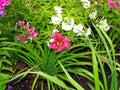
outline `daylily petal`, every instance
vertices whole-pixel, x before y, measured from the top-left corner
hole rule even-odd
[[[49,48],[54,49],[55,49],[57,53],[70,48],[70,42],[69,38],[63,36],[57,32],[56,32],[52,35],[52,39],[54,39],[51,43],[50,41]]]

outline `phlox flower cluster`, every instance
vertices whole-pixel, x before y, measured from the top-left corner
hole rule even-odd
[[[61,14],[62,12],[60,7],[54,6],[55,11],[60,12],[59,14],[61,15],[59,15],[61,18],[57,19],[59,18],[54,18],[54,20],[52,15],[51,19],[51,23],[55,25],[60,25],[61,23],[62,28],[61,26],[62,30],[67,31],[73,31],[77,36],[81,36],[82,34],[83,33],[87,35],[87,36],[91,34],[91,32],[90,28],[88,28],[84,30],[84,27],[81,23],[77,25],[75,23],[74,18],[69,18],[67,17],[63,18],[63,21],[62,19],[62,15]],[[56,10],[55,7],[58,8],[60,8]]]
[[[22,44],[24,44],[28,42],[28,40],[32,40],[34,38],[38,36],[38,31],[35,31],[35,28],[30,26],[29,22],[28,21],[26,25],[25,22],[26,21],[18,21],[15,26],[15,28],[22,27],[23,31],[23,34],[17,36],[17,40],[20,41],[22,41]]]
[[[110,27],[107,22],[107,19],[103,19],[103,18],[98,22],[97,27],[98,27],[102,29],[107,32],[110,28]],[[95,21],[97,17],[97,10],[95,8],[95,11],[89,14],[89,17],[90,19]]]
[[[56,15],[53,15],[51,18],[51,23],[55,25],[59,25],[61,23],[62,19],[62,14],[61,16],[62,11],[60,7],[54,6],[54,9],[56,13]]]
[[[89,14],[89,16],[91,20],[95,20],[97,17],[97,12],[96,8],[94,12],[93,10],[93,12]]]
[[[97,25],[97,26],[105,31],[107,31],[111,28],[110,27],[108,24],[106,19],[102,19],[104,20],[100,20],[100,21]]]
[[[116,1],[108,0],[108,7],[111,8],[115,8],[117,11],[120,10],[119,3],[120,5],[120,0],[117,1],[119,2]]]
[[[87,9],[88,8],[90,8],[90,1],[88,0],[80,0],[82,3],[83,7]]]
[[[5,7],[9,6],[9,5],[11,2],[11,0],[0,0],[0,16],[4,17],[5,13],[4,11]]]
[[[71,31],[74,25],[74,18],[67,19],[69,18],[67,17],[66,16],[62,22],[62,29],[65,31]],[[66,22],[65,23],[65,21],[66,21]]]
[[[88,36],[91,34],[91,29],[89,28],[86,29],[86,31],[82,29],[84,29],[82,24],[77,24],[79,25],[75,25],[73,28],[73,32],[77,34],[77,36],[82,36],[83,34],[83,33]]]

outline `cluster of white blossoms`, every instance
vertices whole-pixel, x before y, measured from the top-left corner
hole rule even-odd
[[[106,19],[101,19],[97,25],[97,27],[101,28],[102,29],[107,32],[110,28],[110,26],[108,24]],[[89,14],[89,18],[92,20],[95,20],[97,17],[97,12],[95,8],[95,11]]]
[[[57,16],[52,16],[51,19],[51,23],[55,25],[57,25],[61,24],[62,26],[62,30],[67,31],[72,31],[78,36],[82,36],[83,34],[83,33],[88,36],[91,34],[91,30],[92,29],[88,28],[84,30],[84,26],[81,24],[76,25],[74,19],[75,18],[71,18],[65,17],[62,22],[62,15],[61,14],[62,12],[60,7],[54,6],[54,9],[57,14]],[[55,30],[56,30],[56,29],[55,28]]]
[[[97,28],[98,26],[101,30],[102,29],[107,32],[110,28],[110,26],[108,24],[106,19],[101,19],[99,23],[97,24]],[[95,8],[95,11],[89,14],[89,18],[92,20],[95,20],[97,17],[97,10]]]
[[[62,29],[66,31],[71,31],[71,30],[78,36],[82,36],[83,34],[82,33],[86,34],[87,36],[91,34],[91,32],[90,28],[88,28],[85,30],[84,31],[84,26],[81,24],[76,25],[74,22],[74,19],[72,17],[69,21],[69,24],[64,22],[63,20],[62,25]],[[65,19],[66,19],[66,18],[65,17]]]
[[[77,34],[77,36],[82,36],[82,32],[83,33],[88,36],[91,34],[91,29],[89,28],[87,28],[85,32],[84,28],[82,24],[77,24],[79,25],[75,25],[73,28],[73,32]]]
[[[97,17],[97,10],[95,8],[95,11],[89,14],[90,19],[95,20]]]
[[[55,25],[59,25],[61,23],[62,19],[62,14],[61,16],[62,11],[60,7],[54,6],[54,9],[56,13],[56,15],[53,15],[51,18],[51,23]]]
[[[111,28],[110,27],[108,24],[106,19],[102,19],[104,20],[100,20],[99,24],[97,24],[97,26],[105,31],[107,31]]]
[[[72,29],[74,25],[74,19],[72,17],[66,24],[63,20],[62,23],[62,29],[66,31],[68,31],[72,30]],[[68,18],[69,17],[65,17],[64,20],[66,21]]]
[[[79,0],[81,1],[84,8],[90,8],[90,1],[88,0]]]

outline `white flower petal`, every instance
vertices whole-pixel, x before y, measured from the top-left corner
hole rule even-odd
[[[55,9],[56,13],[62,13],[62,11],[60,7],[56,6],[54,6],[54,11]]]
[[[51,19],[51,23],[53,23],[55,25],[59,25],[61,23],[62,19],[61,17],[56,16],[52,16]]]
[[[55,28],[52,32],[54,34],[56,32],[60,32],[56,29]]]
[[[78,32],[83,31],[83,27],[82,24],[77,24],[79,25],[75,25],[73,28],[73,32],[76,33],[80,33]]]
[[[98,25],[97,23],[97,26],[105,31],[107,31],[111,28],[110,27],[108,24],[106,19],[102,20],[101,19]]]
[[[91,30],[92,29],[88,28],[85,34],[88,36],[91,34]]]
[[[71,25],[64,22],[62,22],[62,29],[66,31],[68,31],[72,30],[72,26]]]
[[[95,20],[97,17],[97,11],[95,10],[94,12],[90,13],[89,17],[91,18],[89,19]]]

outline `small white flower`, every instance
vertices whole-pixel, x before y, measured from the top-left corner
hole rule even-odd
[[[75,25],[73,28],[73,32],[77,34],[77,36],[81,36],[83,31],[84,34],[83,25],[81,24],[77,24],[79,25]]]
[[[25,6],[30,6],[29,2],[28,4],[25,4]]]
[[[74,18],[69,19],[69,22],[67,23],[71,23],[69,24],[74,25]],[[68,17],[65,17],[64,20],[67,21],[68,19]]]
[[[60,7],[56,6],[54,6],[54,9],[56,13],[62,13],[62,11]]]
[[[68,31],[72,30],[74,23],[74,19],[72,17],[68,23],[65,23],[63,20],[62,25],[62,29],[66,31]],[[68,17],[65,17],[67,18],[64,18],[65,21]]]
[[[62,22],[62,29],[66,31],[68,31],[72,30],[72,26],[71,25],[64,22]]]
[[[106,19],[102,20],[101,20],[97,26],[98,26],[105,31],[107,31],[111,28],[110,27],[108,24]]]
[[[89,28],[86,29],[88,30],[84,33],[88,36],[91,34],[91,29]]]
[[[71,17],[70,22],[70,23],[73,28],[74,23],[74,19],[72,18]]]
[[[89,0],[80,0],[81,2],[85,2]]]
[[[56,16],[52,16],[51,19],[51,23],[55,25],[59,25],[61,23],[62,19],[62,17]]]
[[[79,25],[75,25],[73,28],[73,32],[76,33],[80,33],[78,32],[83,31],[83,25],[81,24],[77,24]]]
[[[90,6],[90,2],[89,1],[84,3],[83,4],[84,9],[85,8],[89,8]]]
[[[95,10],[94,12],[90,13],[89,17],[91,18],[89,19],[95,20],[97,17],[97,11]]]
[[[98,5],[98,2],[96,1],[93,2],[95,3],[93,4]]]
[[[84,8],[89,8],[90,6],[90,1],[86,0],[81,0],[82,3]]]
[[[62,11],[60,7],[56,6],[54,6],[54,9],[58,17],[62,17],[61,12],[62,14]]]

